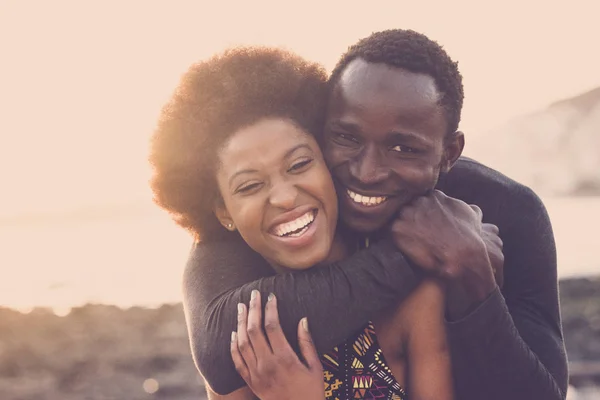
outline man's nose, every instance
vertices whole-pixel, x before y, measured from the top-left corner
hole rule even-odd
[[[373,146],[364,147],[361,152],[357,154],[355,158],[351,159],[349,163],[350,175],[360,183],[366,185],[370,185],[378,183],[388,178],[390,173],[389,169],[386,165],[382,155],[378,153],[377,149]]]
[[[284,209],[293,209],[296,205],[296,201],[298,194],[298,190],[295,185],[288,183],[284,182],[280,182],[272,186],[270,193],[269,200],[270,204],[276,207]]]

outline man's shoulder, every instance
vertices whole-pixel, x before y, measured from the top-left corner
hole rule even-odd
[[[500,172],[473,159],[466,157],[460,157],[454,166],[440,181],[439,188],[451,195],[452,192],[481,192],[481,190],[496,192],[521,192],[529,190],[526,186],[512,179]]]
[[[513,190],[524,186],[500,172],[471,158],[461,156],[446,177],[450,180],[450,185],[455,185],[463,183],[474,183],[488,185],[492,187],[504,188],[506,190]]]
[[[496,170],[468,157],[461,157],[448,174],[441,178],[438,188],[450,196],[458,198],[470,204],[476,204],[489,213],[495,213],[508,208],[515,212],[515,207],[522,208],[521,205],[528,208],[533,205],[541,206],[541,200],[530,188],[516,181]]]

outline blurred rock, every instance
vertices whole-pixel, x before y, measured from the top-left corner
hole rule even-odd
[[[0,400],[30,400],[129,399],[171,399],[186,400],[206,398],[202,382],[193,364],[190,353],[182,306],[168,304],[156,309],[136,307],[125,309],[103,305],[89,305],[75,308],[66,316],[60,317],[45,309],[38,309],[26,314],[0,307]],[[570,362],[600,362],[600,278],[562,280],[560,287],[564,333]],[[586,376],[572,379],[572,384],[577,387],[579,399],[591,384],[600,384],[600,377]]]
[[[164,305],[158,309],[148,309],[137,307],[125,310],[113,306],[91,305],[75,308],[66,316],[60,318],[48,310],[37,310],[24,314],[8,309],[0,308],[0,398],[4,400],[31,399],[65,400],[94,399],[206,399],[204,389],[191,357],[182,307],[178,305]],[[153,390],[148,390],[149,381]]]
[[[493,130],[480,135],[469,136],[466,149],[467,154],[504,173],[520,182],[529,186],[539,194],[545,196],[583,196],[600,195],[600,87],[583,94],[551,104],[545,109],[515,119]]]

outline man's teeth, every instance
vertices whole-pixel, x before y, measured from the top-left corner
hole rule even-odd
[[[361,195],[352,191],[347,188],[347,192],[349,196],[354,202],[359,203],[365,206],[373,206],[378,205],[387,200],[387,197],[381,196],[372,197]]]
[[[309,211],[295,220],[278,225],[274,229],[274,233],[278,236],[289,236],[294,237],[299,236],[307,230],[308,226],[315,220],[315,216],[313,211]]]

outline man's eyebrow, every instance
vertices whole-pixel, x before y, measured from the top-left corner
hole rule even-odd
[[[417,142],[422,144],[427,145],[431,144],[431,141],[427,138],[421,135],[411,132],[391,132],[389,135],[389,139],[391,140],[408,141]]]
[[[388,134],[388,138],[393,141],[393,140],[406,141],[417,142],[426,145],[430,145],[431,143],[429,139],[418,134],[411,132],[405,132],[393,131]],[[339,120],[334,121],[330,122],[330,127],[337,127],[347,131],[353,134],[362,135],[361,129],[359,125],[351,122]]]
[[[361,130],[359,125],[354,123],[340,120],[336,120],[329,123],[330,127],[335,127],[340,128],[354,134],[361,134]]]

